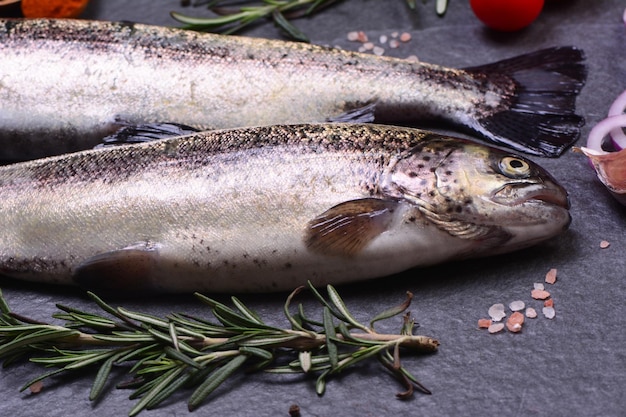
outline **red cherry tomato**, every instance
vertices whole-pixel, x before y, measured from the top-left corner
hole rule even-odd
[[[493,29],[503,31],[515,31],[524,28],[534,21],[540,13],[544,4],[544,0],[470,0],[470,4],[475,14],[484,24]]]

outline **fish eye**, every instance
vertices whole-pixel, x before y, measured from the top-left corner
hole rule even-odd
[[[529,164],[525,161],[519,158],[515,157],[508,156],[501,159],[499,163],[499,167],[502,174],[508,177],[513,178],[527,178],[530,174],[531,169]]]

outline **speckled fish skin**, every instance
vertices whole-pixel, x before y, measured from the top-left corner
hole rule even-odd
[[[142,144],[87,151],[0,167],[0,273],[19,279],[62,284],[79,284],[89,289],[120,294],[156,292],[260,292],[290,290],[311,280],[315,285],[336,284],[385,276],[416,267],[457,259],[506,252],[532,245],[561,233],[569,224],[567,193],[547,172],[526,159],[481,145],[420,130],[368,124],[317,124],[247,128],[207,132]]]
[[[503,64],[463,70],[289,42],[218,35],[136,24],[75,20],[0,20],[0,160],[22,160],[92,148],[104,136],[123,124],[178,123],[203,128],[227,128],[273,124],[304,123],[334,121],[346,113],[374,104],[375,121],[395,124],[436,118],[472,129],[492,140],[534,152],[559,152],[578,137],[581,118],[574,114],[575,98],[584,81],[583,53],[575,48],[558,48]],[[516,72],[526,75],[522,82],[514,80]],[[520,135],[526,144],[515,144]],[[541,145],[556,140],[559,145]]]

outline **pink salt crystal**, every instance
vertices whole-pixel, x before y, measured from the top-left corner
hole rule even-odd
[[[360,31],[358,32],[357,33],[357,40],[362,43],[364,43],[368,42],[368,37],[365,32],[361,31]]]
[[[488,331],[489,333],[494,334],[492,333],[497,333],[503,330],[505,326],[503,322],[502,324],[501,322],[499,323],[494,323],[489,326]]]
[[[524,323],[524,315],[523,315],[522,315],[519,311],[513,312],[506,322],[506,326],[508,330],[515,333],[521,331],[523,323]]]
[[[478,320],[478,327],[481,328],[489,328],[492,323],[492,320],[490,319],[482,318]]]
[[[43,387],[43,383],[41,380],[32,384],[29,388],[31,392],[31,393],[36,394],[40,393],[42,391]]]
[[[545,282],[549,284],[553,284],[556,282],[557,274],[557,269],[553,268],[549,270],[545,277]]]
[[[531,292],[532,299],[533,298],[539,300],[544,300],[550,297],[550,293],[547,291],[543,290],[533,289]]]
[[[537,317],[537,313],[535,309],[531,307],[528,307],[525,313],[526,317],[531,318],[535,318]]]
[[[544,307],[554,307],[554,302],[552,298],[551,298],[544,301]]]
[[[539,290],[544,290],[545,288],[543,283],[534,283],[534,289]]]
[[[524,302],[520,300],[518,300],[511,302],[509,305],[509,309],[512,311],[520,311],[524,309],[525,308],[525,304]]]
[[[489,316],[491,317],[493,321],[498,322],[502,320],[506,315],[505,310],[505,308],[503,304],[498,303],[491,306],[488,311]]]
[[[607,240],[602,240],[600,243],[600,248],[605,249],[609,247],[610,246],[610,242],[606,241]]]
[[[400,36],[400,38],[399,38],[401,42],[407,42],[411,40],[411,34],[407,32],[403,32]]]
[[[359,35],[357,31],[352,31],[347,34],[347,39],[350,41],[358,41],[359,37]]]
[[[553,319],[555,316],[555,309],[552,307],[543,307],[542,311],[545,317],[549,319]]]

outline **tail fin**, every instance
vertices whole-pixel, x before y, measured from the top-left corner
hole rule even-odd
[[[555,47],[486,65],[466,69],[467,72],[484,74],[497,79],[503,75],[515,83],[515,94],[511,97],[508,109],[479,119],[473,128],[495,142],[532,154],[553,157],[557,157],[577,140],[584,122],[582,117],[575,114],[575,99],[585,83],[587,71],[583,62],[585,58],[582,51],[574,47]]]

